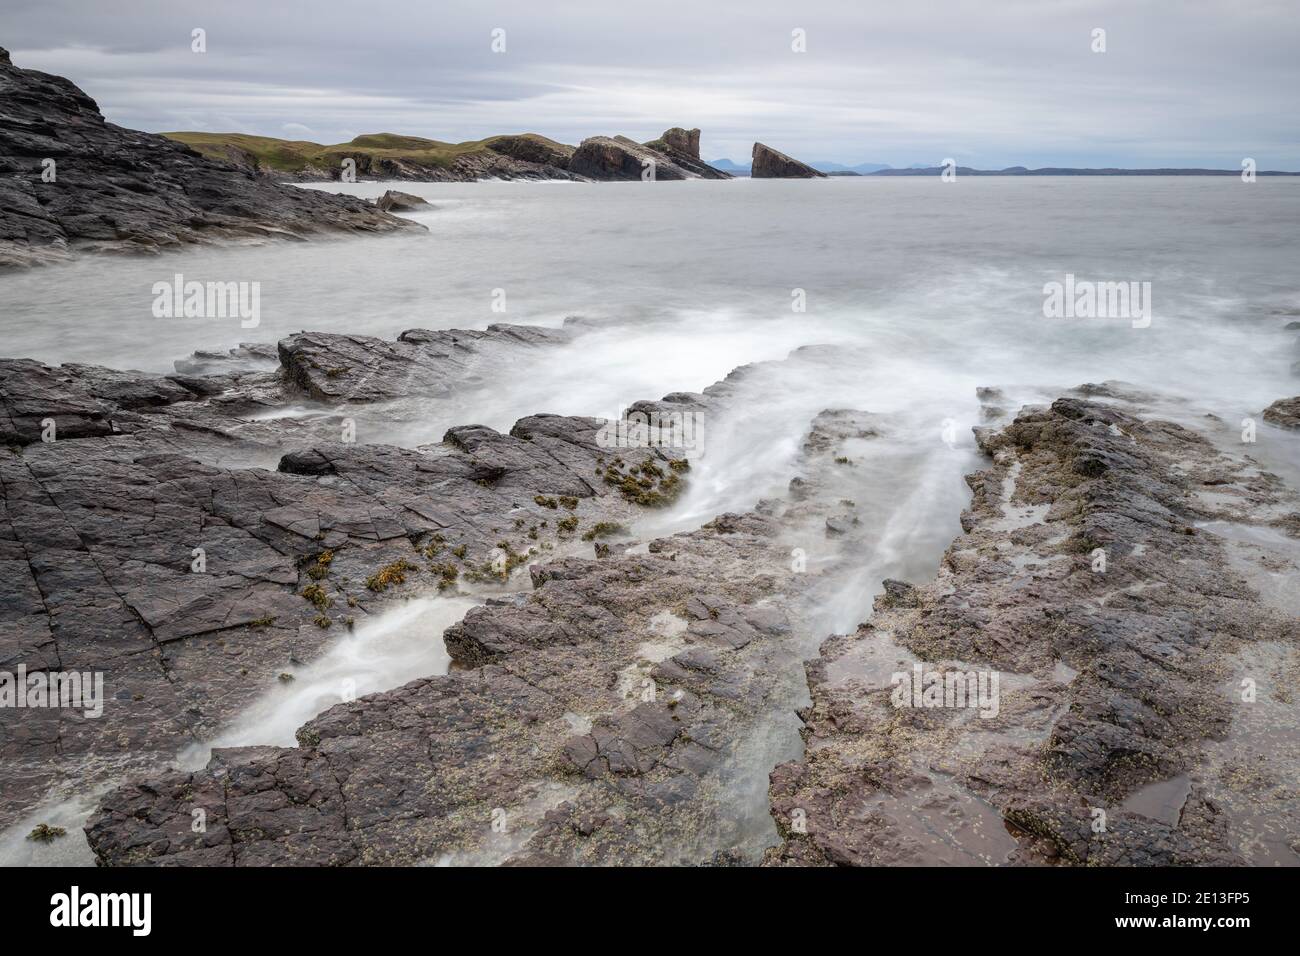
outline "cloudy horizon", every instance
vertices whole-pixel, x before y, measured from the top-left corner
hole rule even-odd
[[[937,165],[949,156],[965,167],[998,168],[1012,165],[1239,168],[1243,157],[1254,157],[1261,169],[1300,170],[1295,91],[1300,88],[1300,23],[1295,3],[1276,0],[1124,3],[950,2],[867,7],[818,1],[736,6],[731,14],[673,0],[646,9],[579,4],[552,11],[522,2],[432,4],[406,0],[368,7],[327,1],[272,7],[250,1],[143,0],[124,8],[80,0],[17,0],[0,39],[18,66],[66,75],[95,98],[110,122],[154,132],[184,130],[246,133],[335,144],[365,133],[390,132],[458,142],[500,133],[536,132],[569,144],[599,133],[649,140],[669,126],[701,127],[703,157],[747,162],[754,139],[811,162]],[[191,33],[206,31],[206,53],[191,52]],[[493,51],[493,30],[504,30],[504,51]],[[1096,52],[1098,30],[1104,30],[1105,52]]]

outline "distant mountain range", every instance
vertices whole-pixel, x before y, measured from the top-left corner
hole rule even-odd
[[[989,176],[1233,176],[1242,174],[1240,169],[1174,168],[1115,168],[1047,167],[1031,169],[1023,166],[1016,166],[995,170],[984,170],[959,165],[956,169],[958,175]],[[904,168],[894,168],[884,164],[864,163],[852,166],[827,161],[809,163],[813,168],[833,176],[873,175],[878,176],[939,176],[943,171],[943,167],[917,164]],[[750,172],[750,166],[737,164],[728,159],[718,159],[709,164],[734,176],[747,176]],[[1298,176],[1300,172],[1268,170],[1258,170],[1258,176]]]
[[[1240,176],[1242,169],[1174,168],[1097,168],[1051,167],[1031,169],[1021,166],[1008,167],[1000,170],[983,170],[970,167],[960,166],[955,168],[958,175],[983,176]],[[883,176],[938,176],[944,171],[942,166],[923,167],[914,166],[906,169],[880,169],[870,175]],[[1300,172],[1264,170],[1258,170],[1256,176],[1298,176]]]
[[[851,166],[829,161],[815,162],[808,162],[808,165],[821,172],[833,175],[865,175],[892,168],[885,164],[869,163],[862,163],[855,166]],[[749,176],[751,169],[750,164],[738,164],[729,159],[724,158],[710,162],[711,166],[729,173],[735,176]]]

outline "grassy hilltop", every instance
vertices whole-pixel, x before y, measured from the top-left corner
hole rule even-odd
[[[254,168],[260,167],[283,173],[297,174],[312,170],[336,171],[344,158],[354,158],[360,169],[366,170],[385,160],[431,169],[450,170],[457,161],[465,158],[489,160],[501,156],[564,167],[574,148],[535,134],[499,135],[476,141],[449,143],[419,137],[385,133],[360,135],[348,143],[332,145],[235,133],[169,132],[162,135],[185,144],[207,157]]]

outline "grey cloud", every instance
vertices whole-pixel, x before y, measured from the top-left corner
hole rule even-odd
[[[81,0],[43,0],[7,13],[3,42],[21,65],[67,74],[93,94],[113,121],[152,130],[196,128],[286,135],[285,128],[307,127],[323,140],[346,139],[345,132],[386,130],[456,140],[527,129],[571,142],[596,133],[619,132],[646,139],[669,125],[700,125],[707,155],[743,158],[756,137],[810,159],[908,163],[953,157],[968,165],[1237,165],[1243,155],[1255,156],[1264,168],[1300,168],[1295,90],[1300,89],[1300,23],[1292,4],[1270,0],[1181,2],[914,2],[890,5],[811,2],[716,5],[668,0],[652,5],[422,2],[275,4],[245,0],[145,2],[123,5]],[[190,30],[198,25],[208,32],[208,53],[189,53]],[[492,28],[507,30],[507,54],[490,52]],[[808,53],[790,52],[790,31],[807,30]],[[1090,52],[1090,30],[1107,30],[1107,53]]]

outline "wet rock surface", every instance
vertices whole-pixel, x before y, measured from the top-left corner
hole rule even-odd
[[[407,332],[394,341],[316,333],[193,356],[172,376],[0,360],[0,423],[10,450],[0,457],[0,559],[12,592],[0,607],[0,668],[100,670],[110,699],[98,720],[70,710],[0,711],[0,754],[14,771],[0,815],[6,823],[63,785],[113,785],[85,830],[96,859],[108,865],[476,863],[535,864],[1216,863],[1289,861],[1298,809],[1279,743],[1297,738],[1284,698],[1300,640],[1282,581],[1300,572],[1290,551],[1300,502],[1242,453],[1146,413],[1156,398],[1120,384],[1093,385],[1007,421],[1002,392],[982,390],[989,425],[976,430],[992,467],[968,477],[973,502],[934,582],[885,581],[872,618],[854,634],[826,637],[809,623],[871,541],[844,481],[895,425],[889,417],[838,407],[816,414],[802,439],[788,493],[690,531],[636,543],[638,516],[675,498],[692,474],[684,451],[638,445],[634,420],[723,412],[759,367],[743,367],[702,392],[678,392],[628,408],[630,447],[608,448],[609,422],[539,413],[502,432],[469,423],[420,448],[336,441],[338,415],[416,395],[450,395],[581,332],[579,326]],[[298,730],[299,747],[218,748],[203,770],[164,770],[182,746],[212,739],[294,663],[311,661],[348,629],[403,597],[475,591],[486,600],[443,634],[452,670],[328,708]],[[1000,674],[996,709],[893,706],[891,675],[915,668]],[[319,403],[329,427],[257,414],[306,399]],[[1242,674],[1262,675],[1261,708],[1244,719],[1233,687]],[[238,453],[271,455],[264,469],[219,463]]]
[[[772,771],[772,813],[784,839],[767,853],[768,865],[1223,864],[1300,861],[1286,845],[1296,827],[1296,793],[1275,778],[1294,762],[1298,729],[1284,683],[1271,703],[1242,692],[1241,680],[1275,681],[1297,662],[1300,622],[1280,601],[1264,599],[1259,586],[1281,574],[1300,581],[1294,558],[1237,549],[1223,528],[1248,528],[1284,541],[1298,502],[1294,493],[1238,450],[1221,450],[1193,430],[1134,414],[1131,391],[1095,385],[1045,407],[1026,407],[1004,430],[976,429],[993,467],[969,476],[973,501],[934,581],[922,584],[887,581],[873,616],[854,633],[832,636],[806,665],[812,703],[802,712],[806,754]],[[1276,672],[1242,662],[1258,646],[1273,649]],[[1248,743],[1233,736],[1266,713],[1270,732]],[[1226,760],[1220,750],[1231,740],[1238,757]]]
[[[416,394],[440,395],[475,378],[483,382],[493,366],[484,364],[494,358],[500,363],[508,361],[511,346],[524,347],[567,342],[571,336],[563,329],[495,324],[484,330],[407,330],[395,342],[368,336],[305,332],[282,340],[278,345],[279,357],[288,377],[310,397],[324,401],[374,402]]]
[[[443,636],[455,666],[450,672],[333,708],[299,729],[299,747],[217,751],[203,772],[170,774],[113,791],[86,829],[93,849],[105,864],[178,864],[491,862],[525,865],[556,863],[714,863],[723,847],[732,861],[754,863],[775,835],[761,794],[768,766],[797,752],[793,708],[803,693],[800,659],[815,642],[797,609],[815,576],[791,572],[790,535],[824,521],[830,503],[811,493],[802,500],[770,501],[753,514],[720,516],[697,530],[650,541],[643,552],[614,536],[594,544],[600,558],[566,558],[530,566],[533,590],[475,607]],[[639,408],[713,409],[729,394],[728,382],[699,393],[678,393]],[[810,487],[840,447],[820,442],[802,458]],[[554,434],[555,421],[545,416],[521,420],[514,433],[535,442]],[[196,837],[187,823],[199,802],[216,826]],[[834,412],[834,422],[857,436],[866,417]],[[479,430],[466,427],[448,439],[473,449]]]
[[[14,66],[7,51],[0,49],[0,269],[55,262],[83,252],[154,253],[193,244],[298,240],[327,234],[378,233],[422,229],[359,199],[282,186],[226,163],[206,159],[175,140],[106,123],[94,100],[65,78]]]
[[[1300,429],[1300,396],[1285,399],[1281,399],[1271,404],[1263,413],[1263,418],[1268,423],[1291,429]]]
[[[270,350],[252,345],[195,360],[215,373],[157,377],[81,365],[48,366],[29,360],[0,360],[0,426],[7,449],[0,453],[0,561],[8,584],[0,610],[0,670],[102,672],[108,700],[99,718],[65,708],[0,710],[0,754],[14,773],[5,788],[0,822],[6,822],[62,782],[88,783],[171,759],[180,747],[209,738],[269,685],[291,660],[310,661],[337,635],[407,594],[437,588],[454,593],[461,583],[498,584],[546,550],[578,547],[592,526],[623,524],[642,507],[667,501],[684,485],[686,464],[661,447],[609,452],[597,444],[601,420],[544,415],[525,418],[508,435],[480,425],[453,429],[442,443],[416,449],[341,441],[290,420],[252,420],[246,412],[291,403],[314,379],[313,355],[358,362],[380,379],[405,382],[407,397],[451,391],[470,365],[448,353],[463,338],[477,359],[558,341],[558,331],[501,327],[482,332],[408,332],[405,344],[318,335],[281,341],[282,368],[265,372]],[[217,466],[237,450],[269,456],[270,468]],[[325,399],[362,402],[368,393],[338,396],[322,391]],[[399,373],[418,361],[422,378]]]

